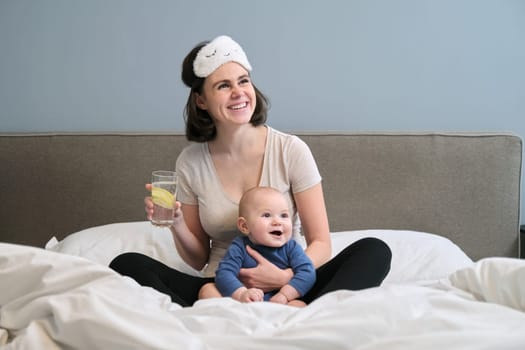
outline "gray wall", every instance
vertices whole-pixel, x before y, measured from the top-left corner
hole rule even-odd
[[[312,130],[510,131],[525,136],[525,0],[359,0],[291,1],[203,0],[179,1],[155,0],[0,0],[0,132],[91,131],[183,131],[182,109],[188,92],[180,81],[180,65],[184,56],[196,43],[225,33],[241,43],[254,66],[253,77],[258,87],[271,98],[270,125],[285,131]]]

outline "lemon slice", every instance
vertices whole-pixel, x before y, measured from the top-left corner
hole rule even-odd
[[[152,199],[153,203],[167,209],[173,209],[174,201],[174,195],[168,191],[164,189],[156,187],[152,187]]]

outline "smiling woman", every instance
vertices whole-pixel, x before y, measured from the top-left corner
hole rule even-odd
[[[292,245],[303,248],[306,255],[316,269],[317,281],[312,288],[301,288],[298,295],[296,288],[297,271],[285,266],[276,266],[253,250],[246,250],[256,262],[251,268],[242,269],[237,276],[244,288],[268,292],[278,289],[279,301],[285,303],[301,296],[306,303],[333,290],[344,289],[361,289],[379,285],[390,270],[391,252],[387,245],[378,238],[369,238],[353,243],[330,260],[332,252],[328,221],[320,174],[310,148],[297,136],[280,132],[265,124],[267,117],[267,99],[253,84],[250,73],[252,68],[242,48],[229,37],[221,36],[211,41],[200,43],[192,49],[183,61],[182,80],[190,89],[185,111],[186,135],[189,141],[196,141],[181,152],[176,163],[178,178],[177,199],[171,231],[176,249],[183,260],[194,269],[201,270],[205,278],[191,276],[170,268],[144,255],[135,253],[119,255],[109,266],[119,272],[171,296],[172,300],[186,307],[194,303],[202,286],[212,280],[219,263],[232,241],[241,234],[236,226],[240,199],[247,190],[261,186],[271,186],[283,195],[288,209],[291,229]],[[152,217],[154,205],[148,196],[145,200],[147,216]]]

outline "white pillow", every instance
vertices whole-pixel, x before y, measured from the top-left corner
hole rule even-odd
[[[334,256],[351,243],[366,237],[375,237],[381,239],[390,247],[392,254],[391,270],[382,284],[421,281],[431,281],[447,277],[452,273],[461,268],[472,265],[472,261],[456,244],[444,237],[429,233],[415,231],[397,230],[361,230],[357,231],[345,231],[332,233],[333,251]]]
[[[458,269],[471,265],[472,262],[460,248],[444,237],[422,232],[393,230],[364,230],[360,231],[344,231],[332,233],[333,251],[334,255],[353,242],[363,237],[378,237],[387,243],[391,249],[393,254],[391,270],[383,283],[396,283],[438,279],[446,277]],[[115,256],[125,252],[139,252],[152,257],[174,268],[192,275],[199,275],[199,272],[188,266],[179,256],[174,246],[173,240],[169,229],[156,227],[149,222],[138,222],[118,223],[89,228],[69,235],[59,243],[54,236],[46,245],[47,250],[80,256],[107,266]]]
[[[520,310],[525,312],[525,260],[514,258],[493,257],[482,259],[477,262],[472,266],[457,271],[449,276],[449,280],[452,285],[473,295],[477,300],[500,304]]]
[[[147,255],[183,272],[194,275],[199,275],[198,271],[194,270],[181,259],[176,250],[170,229],[154,226],[148,221],[136,222],[117,223],[89,228],[69,235],[60,242],[53,236],[46,244],[44,249],[48,250],[83,257],[87,259],[107,266],[118,255],[125,252],[138,252]]]

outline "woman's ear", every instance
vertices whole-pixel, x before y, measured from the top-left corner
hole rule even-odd
[[[237,226],[240,231],[244,234],[249,234],[249,230],[248,228],[246,219],[243,217],[239,217],[237,220]]]
[[[203,110],[206,110],[207,106],[206,107],[205,99],[202,95],[197,92],[193,92],[195,101],[197,107]]]

